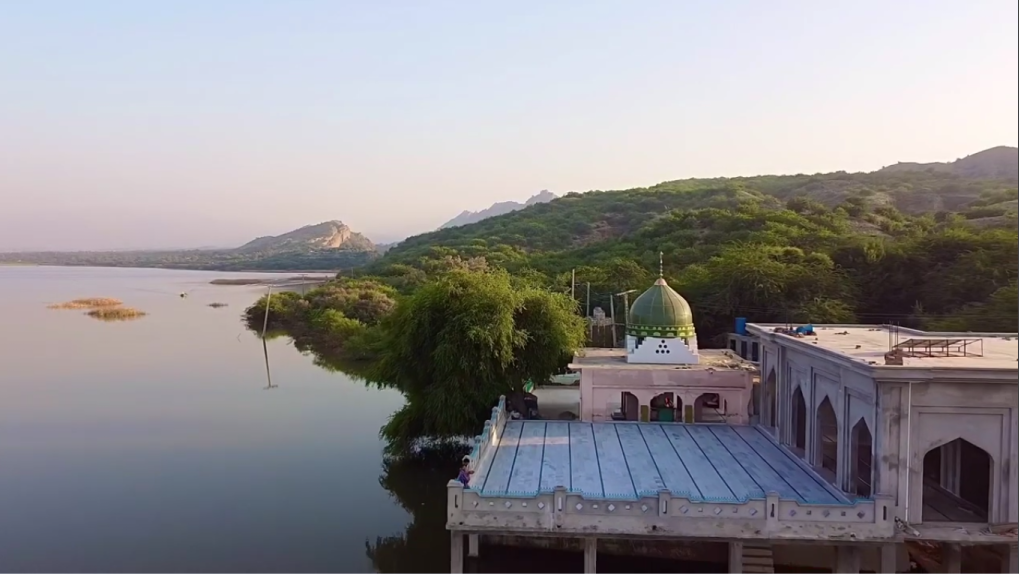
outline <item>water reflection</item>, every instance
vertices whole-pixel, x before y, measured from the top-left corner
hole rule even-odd
[[[244,286],[212,286],[209,282],[226,274],[147,270],[25,267],[13,271],[0,267],[0,316],[18,330],[0,331],[0,572],[256,572],[313,573],[364,572],[373,568],[365,553],[366,539],[403,532],[411,517],[380,484],[382,446],[377,430],[404,401],[397,392],[367,387],[344,368],[333,373],[317,367],[289,341],[261,340],[241,327],[238,313],[265,291]],[[150,313],[143,321],[112,324],[84,318],[82,311],[63,313],[46,309],[47,304],[71,300],[84,294],[117,296]],[[215,300],[229,304],[225,313],[206,306]]]
[[[272,389],[278,387],[272,384],[270,367],[269,362],[269,356],[266,337],[261,338],[265,362],[267,381],[267,386],[263,389]]]
[[[449,571],[449,534],[446,528],[447,502],[445,485],[457,474],[459,460],[466,450],[461,447],[444,447],[422,454],[418,457],[385,461],[379,484],[413,517],[403,533],[366,541],[366,555],[378,573],[436,573]]]
[[[353,360],[345,358],[311,338],[292,335],[283,330],[267,330],[264,340],[278,340],[283,339],[289,341],[295,349],[311,360],[314,365],[328,371],[342,374],[355,379],[366,379],[371,367],[371,362]],[[250,332],[259,335],[259,330],[250,328]]]

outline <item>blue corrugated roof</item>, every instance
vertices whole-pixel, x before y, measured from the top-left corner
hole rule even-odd
[[[594,498],[631,499],[655,495],[666,488],[675,496],[703,502],[743,503],[776,491],[781,498],[807,504],[853,504],[848,498],[760,430],[751,426],[638,423],[598,423],[542,421],[508,421],[498,447],[488,461],[479,462],[470,488],[491,496],[531,496],[563,486],[570,492]]]

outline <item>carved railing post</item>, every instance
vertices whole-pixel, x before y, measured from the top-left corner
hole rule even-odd
[[[881,526],[887,525],[892,527],[893,533],[895,535],[894,507],[893,499],[886,497],[876,497],[874,504],[874,521],[876,525]]]
[[[670,491],[666,489],[658,490],[658,514],[659,518],[667,519],[671,512],[670,508],[672,495]]]
[[[457,480],[450,480],[447,485],[448,496],[447,497],[447,503],[448,521],[449,525],[462,524],[462,508],[464,504],[464,487],[462,483]]]
[[[765,508],[766,533],[770,534],[775,533],[779,527],[779,519],[781,515],[780,496],[777,492],[770,492],[766,495]]]
[[[563,524],[564,520],[565,510],[568,505],[567,500],[567,489],[563,486],[556,486],[554,490],[552,512],[554,526],[560,528]]]

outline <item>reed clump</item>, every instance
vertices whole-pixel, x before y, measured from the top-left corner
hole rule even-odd
[[[97,309],[120,306],[124,303],[122,301],[114,298],[80,298],[71,301],[49,305],[48,308],[53,309]]]
[[[91,309],[86,314],[91,317],[101,320],[108,321],[118,321],[135,319],[143,317],[147,314],[140,310],[133,308],[117,306],[110,306]]]

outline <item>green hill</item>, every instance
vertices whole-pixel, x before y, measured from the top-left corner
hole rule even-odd
[[[679,180],[640,189],[571,193],[549,202],[456,228],[419,235],[400,243],[362,271],[404,291],[411,291],[435,274],[453,268],[501,267],[532,283],[569,290],[570,271],[575,268],[581,305],[588,282],[593,303],[606,305],[609,293],[646,287],[653,279],[662,251],[666,276],[694,303],[695,311],[715,334],[722,331],[734,315],[762,321],[898,321],[910,325],[935,325],[984,302],[997,290],[1014,284],[1018,275],[1018,185],[1014,179],[981,179],[938,170],[884,170],[880,172]],[[1011,311],[999,328],[1016,330],[1016,310]]]
[[[673,226],[658,221],[676,219],[687,211],[703,209],[731,210],[746,204],[770,211],[794,207],[807,214],[808,220],[844,233],[884,236],[898,235],[901,227],[960,211],[967,219],[996,218],[987,225],[1016,226],[1017,182],[1012,180],[985,180],[962,177],[949,173],[907,172],[850,174],[842,172],[832,174],[684,180],[667,182],[647,188],[567,194],[550,202],[464,226],[413,236],[392,247],[374,267],[376,271],[392,263],[414,264],[433,254],[457,254],[464,257],[487,256],[489,261],[508,262],[527,254],[581,252],[600,257],[600,250],[587,248],[616,245],[641,236],[652,242],[651,231]],[[665,248],[680,249],[684,246],[672,245]]]

